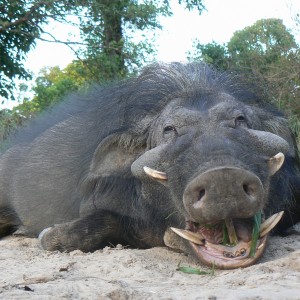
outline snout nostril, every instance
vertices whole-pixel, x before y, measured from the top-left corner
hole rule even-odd
[[[201,189],[199,193],[199,198],[198,199],[199,201],[204,197],[205,193],[205,189]]]
[[[255,192],[255,190],[251,185],[247,184],[243,184],[243,189],[245,193],[249,196],[254,196]]]

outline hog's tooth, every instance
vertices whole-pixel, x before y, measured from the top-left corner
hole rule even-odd
[[[143,167],[143,168],[146,174],[151,177],[155,179],[163,180],[167,180],[168,178],[167,179],[167,174],[164,172],[158,171],[150,168],[146,166]]]
[[[170,227],[174,232],[183,238],[188,240],[196,244],[200,245],[204,245],[203,241],[204,237],[197,233],[196,233],[186,230]]]
[[[260,244],[257,248],[258,249],[262,249],[260,248],[264,247],[265,243]]]
[[[284,212],[285,211],[281,211],[281,212],[275,214],[270,217],[261,224],[260,231],[260,237],[263,237],[268,233],[275,227],[282,217]]]
[[[280,152],[268,160],[268,164],[271,176],[272,175],[273,175],[280,169],[284,162],[285,157],[283,153]]]
[[[236,233],[232,219],[225,219],[225,223],[227,230],[229,238],[230,244],[236,245],[238,243],[238,239]]]

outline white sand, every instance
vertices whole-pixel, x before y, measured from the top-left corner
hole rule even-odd
[[[49,252],[39,249],[37,240],[18,236],[11,236],[0,240],[0,299],[146,299],[250,299],[300,299],[300,235],[293,234],[287,237],[274,237],[270,239],[268,247],[264,256],[258,264],[247,268],[225,271],[216,271],[214,275],[196,275],[186,274],[176,270],[178,263],[207,270],[206,268],[198,265],[192,258],[180,253],[176,253],[166,248],[155,248],[147,250],[116,248],[107,248],[91,253],[83,253],[77,250],[70,253]]]

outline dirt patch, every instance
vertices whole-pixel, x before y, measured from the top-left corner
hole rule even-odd
[[[198,275],[186,274],[176,270],[178,263],[208,271],[210,270],[197,264],[192,257],[163,248],[153,248],[148,250],[128,249],[119,246],[115,248],[107,248],[91,253],[83,253],[77,250],[70,253],[50,252],[39,249],[37,239],[15,236],[8,237],[0,241],[0,299],[129,299],[245,299],[300,299],[300,234],[294,234],[286,237],[272,237],[265,254],[258,264],[247,268],[228,271],[215,271],[213,275]]]

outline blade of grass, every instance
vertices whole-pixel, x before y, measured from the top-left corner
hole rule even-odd
[[[204,271],[200,269],[196,268],[194,268],[186,266],[181,266],[181,262],[179,262],[176,270],[180,271],[184,273],[190,274],[203,275],[209,275],[213,276],[215,271],[214,264],[210,272]]]
[[[253,219],[253,223],[252,238],[250,250],[249,256],[254,257],[256,249],[257,243],[259,236],[259,232],[261,224],[262,218],[262,213],[261,211],[254,215]]]

